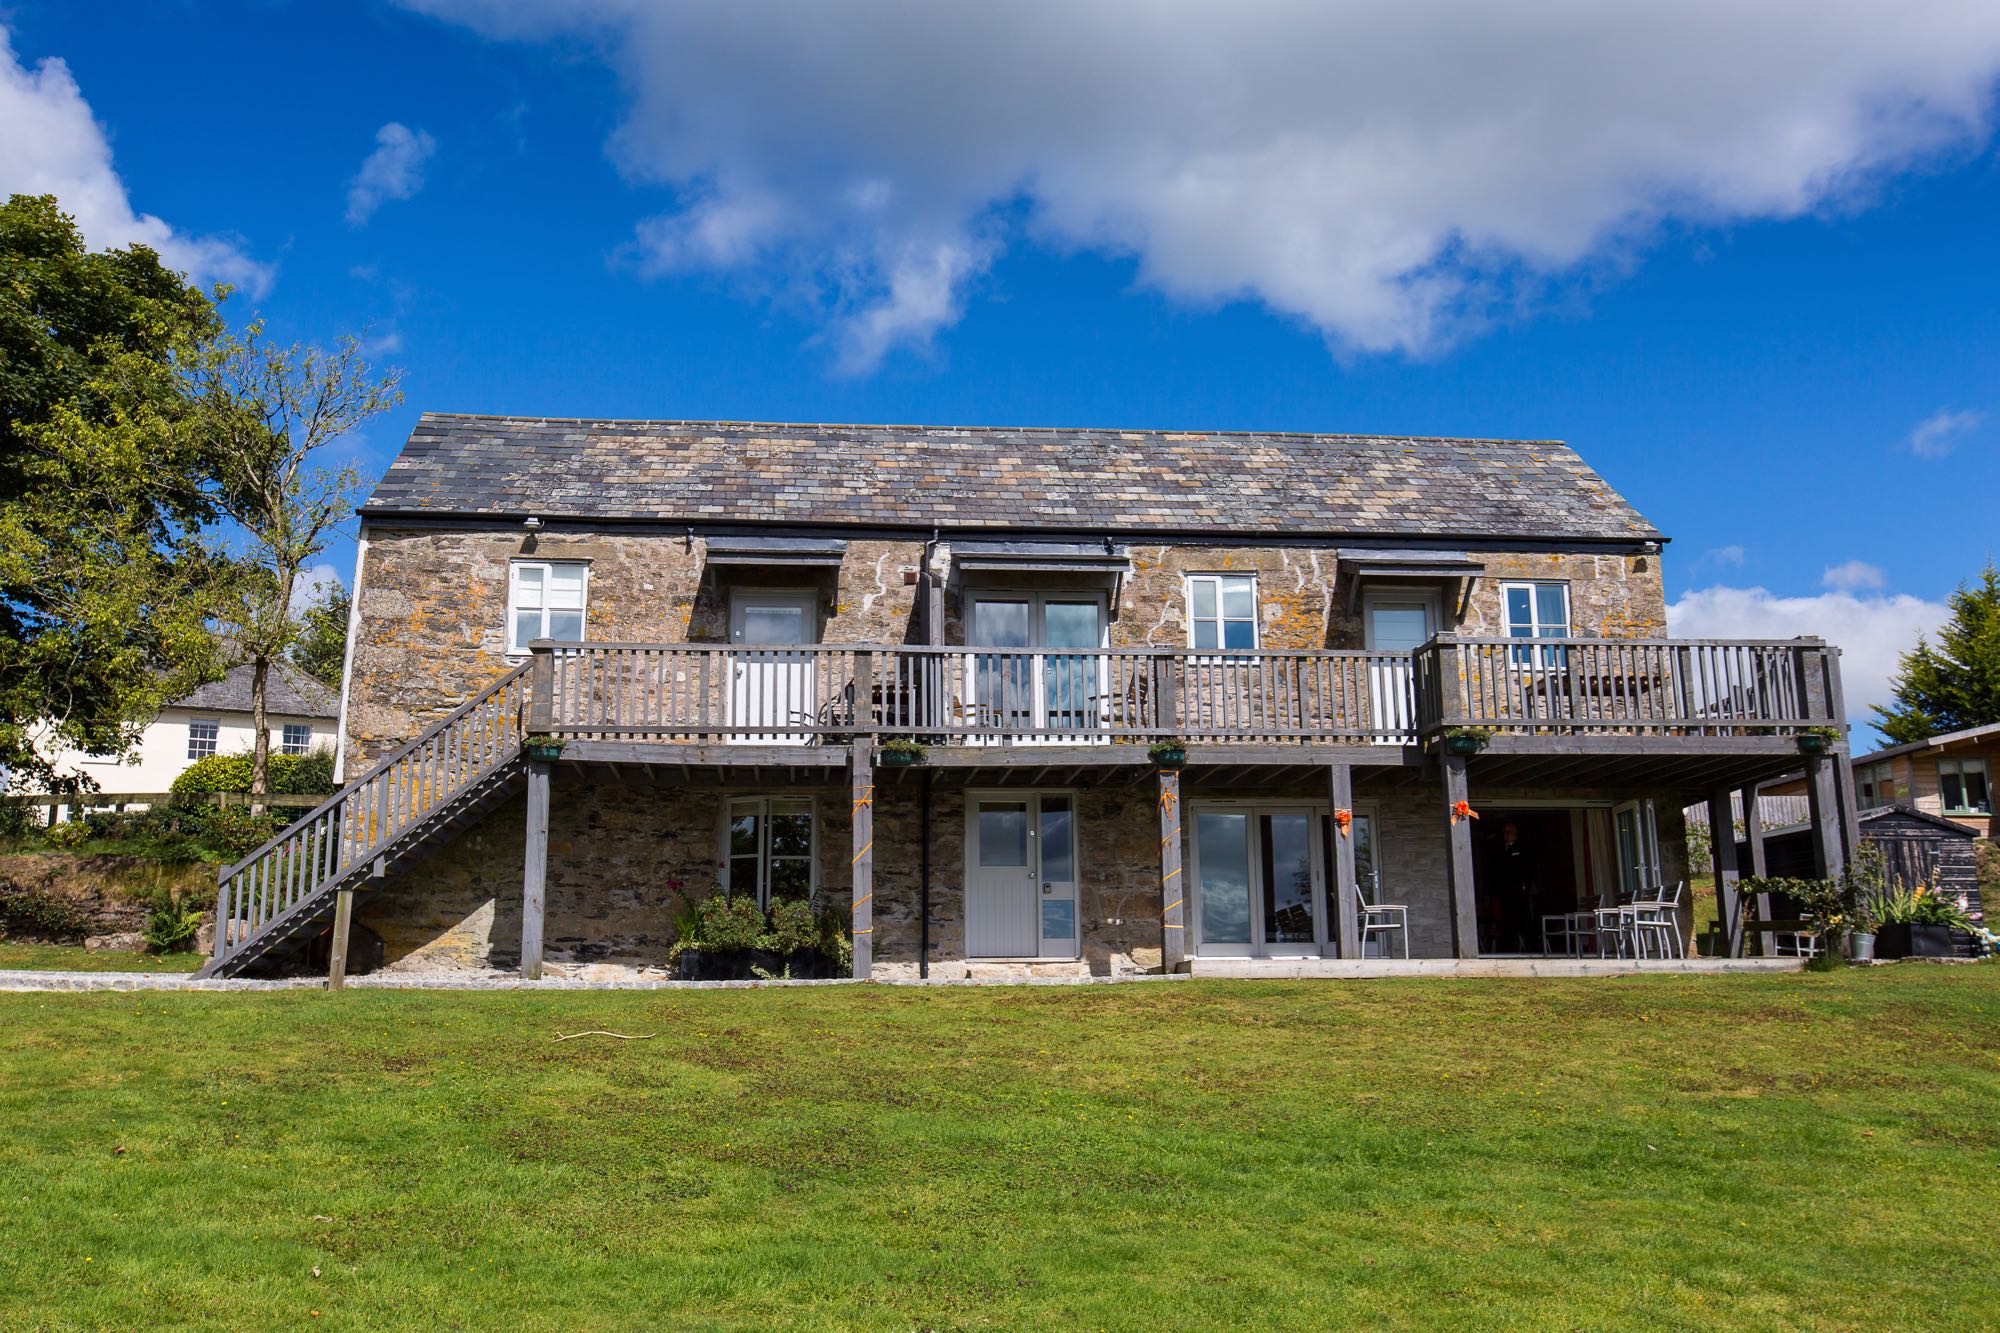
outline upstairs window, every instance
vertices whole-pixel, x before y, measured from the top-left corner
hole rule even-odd
[[[186,756],[190,760],[197,760],[217,754],[219,735],[219,721],[211,719],[192,719],[189,724],[189,736]]]
[[[1527,639],[1562,639],[1570,636],[1569,587],[1564,582],[1507,582],[1500,586],[1507,637]],[[1562,666],[1560,649],[1545,649],[1538,660],[1540,665],[1554,667]],[[1538,661],[1535,654],[1524,649],[1514,651],[1514,661],[1520,665],[1529,665]]]
[[[1188,575],[1187,584],[1191,647],[1197,650],[1253,650],[1257,647],[1256,580],[1254,575],[1220,574]]]
[[[510,567],[508,652],[513,655],[525,655],[534,639],[546,639],[568,643],[583,643],[588,567],[585,562],[544,562],[516,561]]]
[[[1984,759],[1941,759],[1936,761],[1939,786],[1944,813],[1958,815],[1990,815],[1993,811],[1987,766]]]
[[[730,800],[724,837],[724,893],[730,896],[753,896],[759,906],[767,908],[773,900],[813,900],[816,874],[814,811],[812,800],[756,797]]]
[[[298,755],[307,753],[311,746],[311,729],[309,724],[287,723],[282,726],[280,751],[285,754]]]
[[[1868,809],[1891,803],[1896,798],[1891,764],[1881,763],[1856,769],[1856,781],[1858,801],[1861,808]]]

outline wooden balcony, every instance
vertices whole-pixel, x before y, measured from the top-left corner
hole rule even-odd
[[[1801,729],[1838,721],[1837,654],[1820,641],[1538,640],[1438,638],[1410,653],[1335,651],[1196,652],[1184,649],[1010,650],[964,647],[833,645],[762,647],[696,644],[535,644],[531,729],[587,746],[616,745],[639,758],[637,747],[730,745],[832,749],[862,738],[914,737],[945,752],[978,751],[977,762],[1045,762],[1030,749],[1105,747],[1104,762],[1129,762],[1147,743],[1165,737],[1233,749],[1340,746],[1419,747],[1452,726],[1489,728],[1499,752],[1545,749],[1552,740],[1582,740],[1590,750],[1644,751],[1653,740],[1717,742],[1713,749],[1782,750]]]

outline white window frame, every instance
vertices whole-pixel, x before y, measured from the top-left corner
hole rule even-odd
[[[818,910],[821,892],[820,861],[821,812],[818,799],[810,795],[739,794],[725,797],[722,802],[718,830],[718,862],[720,887],[727,898],[745,892],[745,886],[735,884],[730,832],[733,819],[748,806],[753,809],[758,822],[757,881],[749,890],[760,909],[768,910],[770,904],[771,818],[773,805],[804,806],[811,823],[808,902]]]
[[[191,762],[219,754],[220,730],[220,720],[212,718],[190,718],[187,748],[187,757]],[[198,727],[211,728],[211,734],[205,737],[195,734]],[[205,743],[206,749],[197,748]]]
[[[310,724],[294,723],[282,723],[280,727],[280,738],[279,753],[293,755],[303,755],[311,752],[313,742],[312,728]],[[295,743],[292,739],[292,734],[295,730],[302,733],[302,738]]]
[[[1940,808],[1945,815],[1966,816],[1979,816],[1992,814],[1993,793],[1990,769],[1984,757],[1941,757],[1935,760]],[[1958,779],[1961,799],[1965,798],[1967,790],[1965,775],[1976,772],[1983,780],[1986,792],[1986,808],[1982,809],[1968,804],[1953,806],[1947,802],[1945,792],[1945,778],[1948,767]]]
[[[1524,644],[1541,639],[1567,639],[1574,635],[1574,607],[1569,580],[1507,580],[1498,585],[1501,636],[1511,639],[1516,637],[1508,605],[1510,592],[1519,589],[1527,591],[1529,606],[1528,635],[1519,636]],[[1540,617],[1540,590],[1551,587],[1560,588],[1563,600],[1563,620],[1560,633],[1548,633],[1554,622],[1543,622]],[[1538,655],[1522,650],[1511,655],[1518,666],[1538,665],[1557,668],[1562,665],[1560,650],[1548,650]]]
[[[1185,631],[1188,648],[1203,652],[1254,652],[1261,648],[1261,624],[1258,575],[1254,572],[1238,571],[1208,571],[1185,574],[1184,579]],[[1216,627],[1217,647],[1212,650],[1197,648],[1196,625],[1201,618],[1195,612],[1195,586],[1201,583],[1212,583],[1214,587],[1216,612],[1212,619]],[[1223,585],[1232,580],[1248,582],[1252,607],[1248,617],[1226,615]],[[1247,648],[1230,649],[1226,647],[1226,625],[1231,622],[1241,622],[1247,619],[1251,629],[1251,645]]]
[[[516,559],[509,562],[505,619],[506,655],[510,657],[525,657],[529,652],[528,643],[517,641],[516,636],[520,570],[539,568],[543,574],[545,596],[555,566],[576,566],[582,572],[579,642],[587,641],[589,608],[591,597],[591,563],[587,560],[543,559]],[[542,608],[542,633],[533,637],[546,637],[549,608],[546,604]]]

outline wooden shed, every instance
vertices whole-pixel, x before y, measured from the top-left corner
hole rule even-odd
[[[1888,878],[1893,885],[1930,884],[1948,896],[1965,895],[1974,920],[1982,920],[1974,846],[1978,836],[1964,825],[1899,803],[1860,811],[1858,818],[1862,839],[1873,842],[1884,854]],[[1813,874],[1810,825],[1798,824],[1765,832],[1765,854],[1768,874],[1807,877]]]

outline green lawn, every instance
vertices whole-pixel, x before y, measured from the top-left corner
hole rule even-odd
[[[830,988],[689,992],[0,995],[0,1328],[1202,1328],[1966,1328],[2000,1323],[1991,1255],[2000,1209],[2000,966],[1902,966],[1836,974],[1499,982],[1181,983],[1082,988]],[[658,1035],[651,1041],[553,1038],[589,1027]]]
[[[206,961],[203,955],[191,952],[155,953],[114,950],[90,951],[75,945],[32,944],[0,940],[0,970],[17,969],[81,971],[192,972]]]

